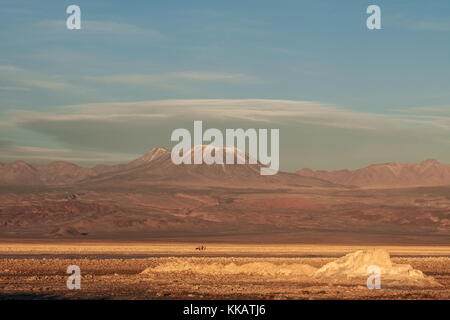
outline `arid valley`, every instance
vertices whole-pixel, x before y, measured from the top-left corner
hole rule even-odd
[[[0,165],[0,237],[5,238],[32,239],[94,239],[206,241],[261,241],[269,243],[341,243],[448,245],[450,233],[450,166],[433,161],[425,161],[417,165],[387,164],[377,165],[363,173],[357,172],[358,185],[337,183],[320,178],[294,173],[281,172],[273,176],[260,176],[259,165],[173,165],[170,159],[170,151],[156,147],[140,158],[126,164],[83,168],[67,162],[54,162],[47,165],[33,165],[20,161]],[[431,184],[423,182],[423,176],[428,177]],[[395,185],[391,181],[397,176],[399,184]],[[372,177],[377,177],[378,181],[373,182]]]

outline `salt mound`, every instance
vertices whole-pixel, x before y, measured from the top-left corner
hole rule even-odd
[[[356,251],[327,264],[322,267],[315,272],[314,277],[321,279],[334,279],[340,281],[352,278],[366,278],[371,275],[368,271],[369,266],[376,266],[380,268],[380,274],[382,282],[389,282],[399,284],[426,285],[439,285],[433,278],[426,276],[420,270],[414,269],[410,264],[397,264],[392,262],[389,253],[383,249],[374,249],[366,251],[360,250]]]
[[[176,260],[176,261],[164,263],[152,268],[145,269],[141,274],[149,274],[161,272],[186,272],[209,275],[230,275],[241,274],[267,276],[312,276],[317,269],[311,266],[303,264],[276,264],[265,262],[259,262],[249,263],[241,265],[237,265],[233,263],[226,264],[216,263],[193,262],[184,260]]]

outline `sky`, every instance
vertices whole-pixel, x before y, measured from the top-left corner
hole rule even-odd
[[[170,134],[176,128],[193,129],[193,120],[202,120],[207,128],[280,128],[281,168],[290,172],[305,167],[316,169],[353,169],[381,162],[418,162],[431,157],[450,164],[450,2],[446,0],[425,1],[405,0],[339,1],[331,0],[301,1],[234,0],[220,1],[114,1],[62,0],[46,1],[2,0],[0,14],[0,161],[8,162],[20,159],[35,163],[46,163],[56,160],[64,160],[87,166],[130,161],[156,146],[171,147]],[[382,30],[368,30],[366,8],[373,3],[381,7]],[[68,30],[66,8],[73,3],[81,8],[81,30]]]

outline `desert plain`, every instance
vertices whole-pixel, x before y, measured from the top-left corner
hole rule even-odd
[[[0,245],[0,299],[7,299],[301,299],[450,299],[450,246],[393,246],[278,244],[244,243],[202,243],[206,250],[198,250],[199,243],[163,242],[75,242],[62,240],[58,243],[47,241],[21,241],[7,240]],[[423,279],[395,278],[384,281],[382,273],[380,289],[367,289],[367,277],[349,278],[340,270],[331,277],[318,277],[317,272],[321,267],[358,250],[365,252],[388,252],[393,265],[401,266],[410,265],[407,278],[414,272],[423,272]],[[69,265],[79,266],[81,271],[80,290],[68,290],[67,283],[69,276],[66,272]]]

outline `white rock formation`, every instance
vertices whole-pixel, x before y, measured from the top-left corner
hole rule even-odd
[[[378,267],[381,272],[380,275],[382,282],[390,284],[407,285],[440,285],[432,278],[424,275],[420,270],[414,269],[411,265],[405,264],[397,264],[392,262],[389,253],[383,249],[374,249],[370,250],[359,250],[349,254],[325,265],[316,271],[314,275],[315,279],[325,279],[328,281],[333,280],[340,282],[351,279],[363,278],[367,279],[372,274],[368,268],[372,266]]]

